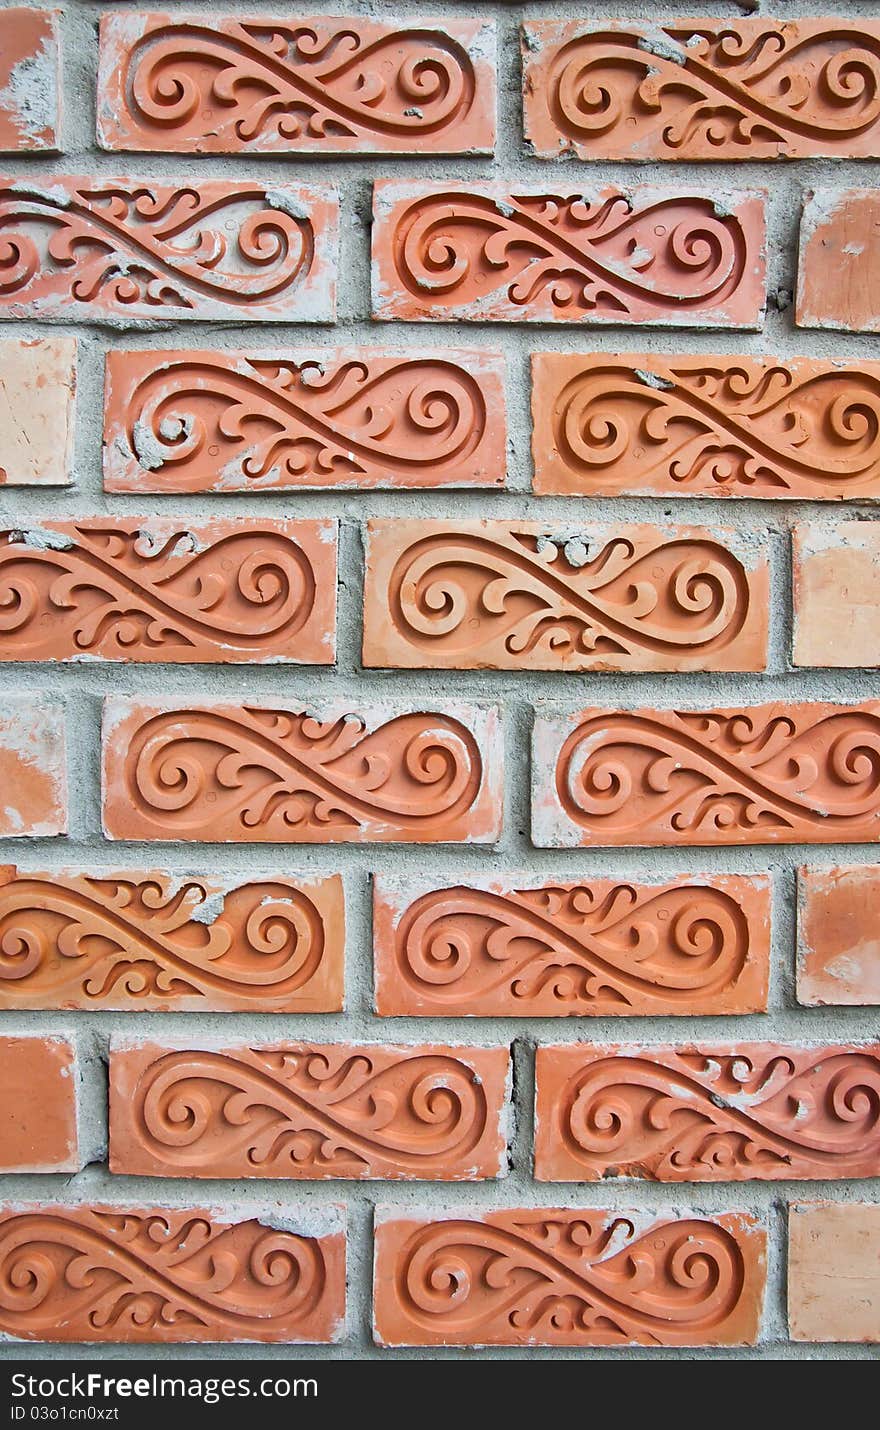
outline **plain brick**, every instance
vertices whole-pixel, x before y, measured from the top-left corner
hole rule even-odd
[[[60,11],[31,8],[11,8],[0,11],[0,152],[51,152],[59,149],[62,98],[61,93],[61,57],[59,27]]]
[[[796,666],[873,667],[880,665],[880,622],[877,615],[880,602],[880,522],[851,521],[832,524],[806,521],[793,530],[794,641],[793,662]]]
[[[880,936],[878,932],[878,911],[880,907],[880,868],[852,866],[829,868],[809,867],[798,870],[798,953],[797,994],[799,1002],[807,1006],[880,1004]]]
[[[67,830],[68,806],[65,717],[64,708],[39,693],[5,695],[0,710],[0,788],[3,792],[0,808],[0,837],[41,837],[65,834]]]
[[[0,1173],[58,1173],[79,1171],[82,1163],[79,1150],[77,1111],[78,1066],[74,1044],[60,1036],[0,1036]]]
[[[0,385],[0,486],[68,486],[73,479],[74,411],[77,348],[75,339],[54,337],[47,339],[6,339],[0,343],[0,369],[3,381]]]
[[[788,1324],[790,1337],[795,1341],[880,1343],[880,1205],[849,1201],[844,1203],[796,1203],[789,1205],[788,1230]]]
[[[880,224],[880,191],[866,187],[857,189],[806,191],[801,222],[795,321],[802,328],[834,329],[852,332],[880,332],[880,317],[875,297],[880,285],[880,253],[877,242],[877,231]]]

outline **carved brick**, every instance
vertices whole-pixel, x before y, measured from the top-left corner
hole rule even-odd
[[[71,484],[74,449],[74,404],[77,346],[74,338],[53,337],[48,339],[12,338],[0,342],[0,369],[3,379],[0,389],[0,486],[65,486]]]
[[[848,1201],[844,1203],[800,1202],[789,1205],[787,1301],[789,1334],[794,1341],[880,1343],[880,1205]]]
[[[264,705],[164,705],[112,699],[105,703],[103,754],[104,826],[108,838],[272,842],[493,842],[500,835],[502,799],[499,715],[496,707],[447,703],[440,709],[361,708],[339,702],[321,707],[319,714],[295,705],[280,709]]]
[[[352,488],[504,485],[507,465],[503,365],[501,354],[482,350],[412,351],[395,355],[370,349],[320,347],[301,352],[181,351],[114,351],[107,354],[105,406],[104,483],[106,490],[143,492],[254,491],[277,488]]]
[[[368,522],[363,655],[365,666],[470,669],[626,670],[761,669],[766,665],[769,585],[766,539],[729,530],[584,524],[582,535],[559,523],[380,519]]]
[[[863,1178],[880,1174],[880,1045],[811,1046],[768,1043],[711,1045],[542,1046],[536,1051],[535,1177],[545,1181],[585,1181],[632,1176],[666,1182]]]
[[[875,865],[829,868],[809,867],[798,870],[798,933],[797,995],[799,1003],[807,1006],[880,1005],[880,943],[877,926],[880,903],[880,869]]]
[[[880,190],[864,187],[845,190],[836,189],[806,190],[800,232],[795,320],[799,327],[874,333],[880,332],[880,315],[876,299],[880,278],[880,256],[876,236],[880,225]]]
[[[437,320],[575,321],[581,323],[632,323],[689,327],[761,327],[765,297],[764,192],[710,194],[641,187],[626,192],[616,187],[511,188],[497,181],[461,184],[381,180],[375,184],[373,236],[373,313],[376,318],[410,321]]]
[[[61,98],[61,62],[59,38],[60,11],[29,8],[6,8],[0,12],[0,152],[57,151],[60,140]]]
[[[332,664],[335,656],[337,522],[329,519],[306,521],[224,519],[208,522],[177,518],[96,517],[72,521],[44,521],[39,527],[0,530],[0,661],[20,661],[96,659],[148,662],[279,662]]]
[[[510,1059],[507,1047],[385,1046],[370,1044],[264,1044],[249,1046],[204,1045],[185,1049],[173,1044],[112,1042],[110,1064],[110,1169],[118,1173],[181,1177],[250,1178],[473,1180],[501,1176],[507,1168],[506,1126]]]
[[[68,814],[65,711],[61,704],[51,702],[40,692],[26,694],[4,694],[0,714],[0,788],[4,792],[0,807],[0,837],[42,837],[66,834]]]
[[[62,1036],[0,1036],[0,1173],[58,1173],[79,1171],[82,1165],[79,1148],[77,1102],[79,1075],[75,1046]]]
[[[537,847],[761,844],[863,842],[880,840],[880,701],[854,705],[781,702],[772,704],[708,710],[593,708],[569,714],[540,709],[534,729],[532,837]]]
[[[328,1012],[342,1009],[344,954],[344,903],[341,877],[255,876],[239,880],[132,869],[26,871],[0,865],[0,1009],[63,1009],[180,1012]]]

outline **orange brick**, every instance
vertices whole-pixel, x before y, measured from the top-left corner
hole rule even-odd
[[[880,314],[875,296],[880,286],[880,253],[877,242],[877,231],[880,226],[880,192],[869,187],[849,190],[831,189],[805,192],[801,224],[795,320],[799,327],[835,329],[856,332],[880,332]]]
[[[581,712],[559,713],[549,706],[538,711],[534,730],[532,840],[538,847],[768,844],[880,841],[880,701],[854,705],[781,702],[772,704],[708,710],[590,708]]]
[[[29,529],[0,529],[0,589],[20,596],[0,634],[0,661],[103,660],[149,662],[279,662],[332,664],[335,656],[337,522],[330,519],[307,521],[234,519],[195,522],[186,517],[101,517],[45,522]]]
[[[178,1012],[334,1012],[343,1007],[344,949],[344,902],[341,876],[251,875],[248,879],[125,869],[26,871],[0,866],[0,1009],[64,1009]]]
[[[370,348],[318,348],[307,352],[177,351],[112,351],[106,357],[104,482],[105,490],[141,492],[261,491],[279,488],[333,488],[503,486],[507,473],[503,358],[500,353],[481,350],[410,351],[394,355]]]
[[[597,878],[578,882],[538,881],[528,875],[472,878],[450,885],[438,884],[436,876],[411,877],[374,875],[374,937],[377,1013],[381,1016],[566,1016],[687,1015],[756,1012],[766,1010],[769,968],[770,892],[768,876],[688,875],[658,883]]]
[[[67,1039],[54,1036],[0,1036],[0,1171],[7,1173],[46,1173],[75,1172],[81,1169],[77,1121],[77,1067],[75,1049]]]
[[[74,398],[76,374],[76,339],[54,337],[46,340],[8,339],[0,342],[0,369],[4,378],[0,389],[0,486],[67,486],[72,480],[74,429]]]
[[[880,498],[880,363],[863,360],[849,362],[750,357],[745,355],[579,354],[541,352],[532,357],[532,394],[534,482],[536,492],[606,496],[618,494],[822,499],[857,497],[863,500]]]
[[[677,1213],[673,1219],[659,1211],[529,1208],[485,1212],[405,1213],[394,1207],[376,1210],[373,1329],[378,1345],[595,1346],[695,1346],[752,1344],[757,1339],[766,1284],[766,1232],[748,1213]]]
[[[127,14],[102,17],[98,74],[98,141],[106,149],[208,154],[289,153],[338,154],[491,154],[495,136],[495,25],[481,18],[418,22],[373,20],[362,16],[253,19],[211,14],[209,19],[188,18],[185,27],[166,13]]]
[[[687,327],[756,328],[762,325],[765,296],[764,192],[711,193],[640,187],[625,192],[617,187],[510,186],[498,181],[429,183],[386,179],[375,183],[373,237],[373,314],[379,319],[633,323]]]
[[[534,152],[552,158],[572,151],[580,158],[594,160],[768,160],[824,157],[880,158],[880,113],[874,89],[880,51],[880,22],[834,19],[706,19],[647,25],[605,22],[600,25],[555,20],[527,22],[523,27],[525,135]]]
[[[470,1180],[501,1176],[506,1172],[510,1059],[508,1047],[286,1043],[224,1046],[213,1042],[195,1048],[169,1044],[112,1042],[110,1063],[110,1170],[127,1175],[224,1178]]]
[[[335,190],[296,183],[228,182],[183,179],[159,183],[133,177],[49,176],[32,169],[29,176],[0,178],[0,221],[8,253],[0,293],[0,318],[60,322],[109,322],[121,328],[146,319],[246,322],[326,322],[335,319],[338,202]]]
[[[58,151],[61,110],[61,78],[59,32],[60,11],[29,8],[13,8],[0,11],[0,152]]]
[[[263,705],[164,705],[112,699],[105,703],[103,754],[104,827],[108,838],[204,840],[222,842],[492,842],[499,837],[502,817],[502,781],[499,712],[494,706],[445,703],[442,708],[357,707],[343,702],[322,706],[320,715],[296,705],[280,708]]]
[[[848,1342],[880,1343],[880,1205],[848,1201],[844,1203],[794,1203],[789,1206],[788,1231],[788,1331],[793,1340],[825,1343]]]
[[[535,1177],[543,1181],[586,1181],[632,1176],[664,1182],[690,1182],[866,1178],[880,1175],[880,1045],[806,1045],[765,1042],[733,1044],[542,1046],[536,1052]]]
[[[330,1342],[340,1335],[345,1312],[345,1230],[339,1208],[326,1207],[294,1217],[275,1206],[240,1216],[195,1207],[187,1209],[137,1205],[20,1203],[0,1207],[0,1260],[13,1290],[0,1301],[0,1331],[12,1340],[73,1343]]]
[[[602,527],[587,523],[582,534],[560,523],[381,519],[368,522],[363,655],[364,665],[409,668],[573,670],[759,670],[766,666],[769,586],[766,538],[728,530],[625,525]]]
[[[880,902],[880,868],[851,866],[834,868],[803,868],[798,871],[798,958],[797,991],[798,1001],[807,1006],[880,1004],[880,942],[877,925]]]
[[[848,521],[832,525],[816,522],[801,523],[793,529],[794,597],[795,619],[793,661],[796,666],[873,667],[880,665],[880,632],[877,607],[880,600],[880,522]]]
[[[0,720],[0,788],[4,792],[0,801],[0,837],[38,837],[59,835],[67,832],[67,787],[64,709],[38,693],[4,696]]]

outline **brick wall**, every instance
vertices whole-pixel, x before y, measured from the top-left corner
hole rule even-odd
[[[880,732],[876,499],[880,496],[880,355],[877,344],[880,27],[872,5],[837,1],[834,14],[785,0],[693,5],[706,22],[676,30],[672,6],[641,30],[643,4],[314,5],[314,31],[264,0],[240,12],[193,2],[170,16],[70,0],[63,12],[0,9],[0,322],[0,467],[3,471],[0,966],[0,1330],[51,1358],[51,1343],[155,1342],[255,1342],[228,1355],[387,1357],[432,1353],[728,1357],[864,1356],[880,1336],[880,1050],[877,1046]],[[53,1272],[41,1293],[23,1295],[35,1256]],[[100,1286],[77,1277],[86,1252]]]

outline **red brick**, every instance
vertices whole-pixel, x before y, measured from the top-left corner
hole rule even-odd
[[[571,1346],[681,1346],[754,1344],[758,1334],[766,1281],[766,1232],[751,1214],[736,1212],[716,1214],[678,1212],[673,1219],[662,1212],[532,1207],[499,1211],[421,1214],[383,1207],[377,1211],[374,1280],[374,1335],[382,1346],[423,1345]]]
[[[60,143],[61,83],[59,28],[60,11],[29,8],[11,8],[0,11],[0,152],[57,151]]]
[[[826,1343],[849,1342],[880,1343],[880,1205],[850,1202],[842,1203],[791,1203],[788,1221],[788,1332],[793,1340]]]
[[[0,865],[0,1009],[64,1009],[178,1012],[334,1012],[343,1009],[344,907],[341,876],[252,875],[238,878],[124,869],[26,871]]]
[[[543,1046],[536,1049],[535,1177],[543,1181],[587,1181],[632,1176],[664,1182],[866,1178],[880,1175],[880,1045],[808,1045],[765,1042],[733,1044]]]
[[[110,1170],[127,1175],[220,1178],[471,1180],[501,1176],[506,1172],[510,1059],[507,1047],[295,1043],[183,1046],[178,1043],[129,1043],[116,1039],[110,1046]]]
[[[0,788],[4,792],[0,804],[0,837],[38,837],[59,835],[67,832],[67,787],[64,709],[38,692],[5,696],[0,714]]]
[[[849,190],[831,189],[805,191],[803,214],[801,221],[795,320],[799,327],[835,329],[853,332],[880,332],[880,313],[875,296],[880,286],[880,250],[877,243],[877,231],[880,226],[880,192],[869,187]]]
[[[21,595],[2,625],[0,661],[81,660],[195,663],[279,662],[332,664],[335,657],[337,523],[333,520],[251,520],[238,517],[196,522],[186,517],[100,517],[61,521],[51,520],[31,528],[0,530],[0,590]]]
[[[106,15],[101,20],[98,77],[98,142],[107,149],[210,154],[407,154],[492,153],[495,135],[495,28],[482,18],[417,22],[376,20],[362,16],[253,18],[211,13],[209,18],[188,17],[185,28],[169,13]]]
[[[806,1006],[880,1004],[880,939],[877,925],[880,906],[880,868],[851,866],[834,868],[803,868],[798,871],[798,958],[797,991],[798,1001]]]
[[[4,377],[0,388],[0,486],[62,486],[70,484],[72,477],[74,433],[74,399],[76,375],[76,339],[53,337],[45,340],[9,339],[0,342],[0,368]]]
[[[0,1036],[0,1170],[4,1173],[48,1173],[77,1172],[81,1166],[77,1121],[77,1067],[75,1049],[67,1039],[54,1036]]]
[[[550,707],[539,709],[534,730],[532,838],[537,847],[762,844],[864,842],[880,840],[880,701],[853,705],[787,702],[709,710],[590,708],[581,712],[559,713]]]
[[[849,521],[835,524],[808,522],[797,525],[793,531],[794,636],[793,663],[797,666],[857,667],[880,667],[880,622],[877,617],[880,594],[880,522]]]

